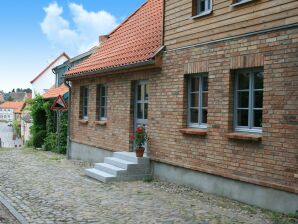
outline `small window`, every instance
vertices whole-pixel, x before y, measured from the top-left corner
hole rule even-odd
[[[188,82],[188,126],[190,127],[203,128],[207,128],[207,124],[208,104],[208,76],[205,74],[201,74],[203,75],[190,76]]]
[[[88,118],[88,109],[89,93],[89,88],[86,86],[81,86],[80,89],[80,118],[83,119],[87,120]]]
[[[204,15],[209,14],[211,12],[212,6],[212,0],[193,0],[193,16]]]
[[[107,85],[99,84],[101,85],[97,85],[97,93],[96,108],[96,112],[97,120],[107,120]]]
[[[235,129],[236,131],[255,132],[262,132],[262,122],[263,100],[263,71],[260,69],[250,69],[248,70],[237,70],[235,73],[235,82],[234,117]]]

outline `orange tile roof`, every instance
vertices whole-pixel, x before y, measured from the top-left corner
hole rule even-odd
[[[22,109],[24,108],[25,104],[24,102],[14,102],[8,101],[6,102],[5,102],[1,104],[0,103],[0,108],[3,109],[13,109],[14,111],[14,113],[21,113]]]
[[[52,88],[48,90],[44,95],[43,93],[43,98],[47,99],[51,98],[55,98],[59,96],[60,95],[62,96],[69,91],[68,85],[67,87],[64,83],[62,84],[58,87],[56,88]]]
[[[151,60],[162,46],[163,12],[163,0],[149,0],[137,10],[112,32],[108,35],[108,39],[103,42],[96,52],[91,55],[90,57],[80,64],[74,67],[66,73],[66,76],[70,77],[74,75],[82,74],[97,71],[145,62]]]
[[[65,57],[68,59],[70,59],[70,57],[64,52],[59,56],[51,63],[38,75],[30,82],[32,84],[40,77],[52,66],[61,58],[64,56]]]

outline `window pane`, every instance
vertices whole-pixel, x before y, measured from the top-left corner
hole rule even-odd
[[[148,86],[149,85],[145,84],[145,100],[148,100],[149,94]]]
[[[106,96],[106,90],[105,86],[102,86],[101,89],[101,95],[102,97]]]
[[[145,103],[144,106],[144,119],[148,119],[148,103]]]
[[[249,92],[247,91],[243,91],[245,92],[238,92],[238,108],[248,108],[249,106]]]
[[[190,122],[193,123],[198,123],[198,109],[190,109]]]
[[[202,106],[204,107],[208,107],[208,92],[204,92],[206,93],[202,93]]]
[[[101,97],[100,103],[101,107],[104,107],[106,104],[106,97]]]
[[[237,124],[239,126],[248,126],[248,110],[237,110],[237,119],[238,117]]]
[[[200,0],[200,12],[206,11],[205,10],[205,0]]]
[[[138,93],[138,98],[137,96],[138,100],[142,100],[142,85],[138,85],[137,91],[138,91],[137,95]]]
[[[263,89],[263,72],[255,72],[254,75],[254,89]]]
[[[89,108],[85,107],[83,109],[83,116],[86,117],[88,116],[88,109]]]
[[[249,72],[244,72],[246,73],[242,72],[244,73],[239,73],[238,78],[238,89],[240,90],[249,89],[249,82],[250,76]]]
[[[255,91],[254,94],[255,95],[254,98],[254,108],[262,108],[263,106],[263,91]]]
[[[202,123],[206,124],[207,122],[207,117],[208,113],[207,109],[203,109],[202,112]]]
[[[191,92],[198,92],[199,90],[199,78],[191,78]]]
[[[137,118],[139,119],[143,119],[143,104],[139,103],[137,105]]]
[[[106,108],[105,107],[101,107],[100,111],[100,115],[101,119],[102,117],[106,117]]]
[[[199,94],[197,93],[191,93],[191,107],[198,107],[198,100]]]
[[[262,127],[262,110],[254,110],[254,127]]]
[[[208,91],[208,78],[209,77],[205,76],[201,79],[203,79],[203,91]]]

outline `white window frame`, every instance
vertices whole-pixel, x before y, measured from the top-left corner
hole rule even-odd
[[[238,132],[247,132],[258,133],[262,133],[262,127],[254,127],[254,119],[253,115],[254,110],[262,110],[263,112],[263,106],[262,104],[262,108],[254,108],[254,91],[260,91],[264,92],[264,86],[263,89],[255,89],[254,86],[254,73],[257,72],[262,72],[263,75],[263,73],[263,69],[259,68],[255,69],[253,68],[251,69],[240,69],[235,71],[234,90],[234,130]],[[238,123],[238,112],[237,114],[238,109],[242,109],[238,106],[238,94],[237,94],[240,90],[238,89],[239,73],[244,71],[249,72],[249,92],[248,113],[248,126],[239,126]],[[246,110],[248,108],[242,108]],[[264,76],[263,76],[263,80],[264,80]]]
[[[195,10],[196,8],[195,13],[195,15],[193,15],[193,18],[195,18],[206,15],[210,14],[212,11],[212,7],[213,3],[212,0],[195,0],[195,5],[196,3]],[[200,8],[200,2],[203,2],[201,1],[205,1],[205,9],[203,10],[199,10]],[[210,8],[207,7],[210,5]]]
[[[208,114],[207,117],[207,123],[203,123],[203,109],[206,109],[208,112],[208,105],[207,107],[203,107],[203,93],[206,92],[208,93],[209,88],[209,86],[207,91],[203,91],[203,78],[206,77],[209,81],[208,76],[208,74],[206,73],[202,73],[200,74],[192,75],[188,77],[188,92],[187,90],[188,98],[188,127],[193,128],[200,128],[205,129],[207,128],[208,118]],[[196,92],[192,92],[191,89],[191,82],[193,78],[199,78],[200,80],[199,88],[198,107],[191,107],[191,94]],[[191,109],[198,109],[198,123],[195,123],[191,122]]]

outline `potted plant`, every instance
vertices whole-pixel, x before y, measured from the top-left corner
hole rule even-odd
[[[143,157],[143,155],[145,150],[144,146],[146,142],[147,138],[147,134],[145,128],[143,127],[138,127],[134,133],[134,135],[131,135],[130,138],[132,141],[133,139],[135,143],[135,147],[136,157]]]

